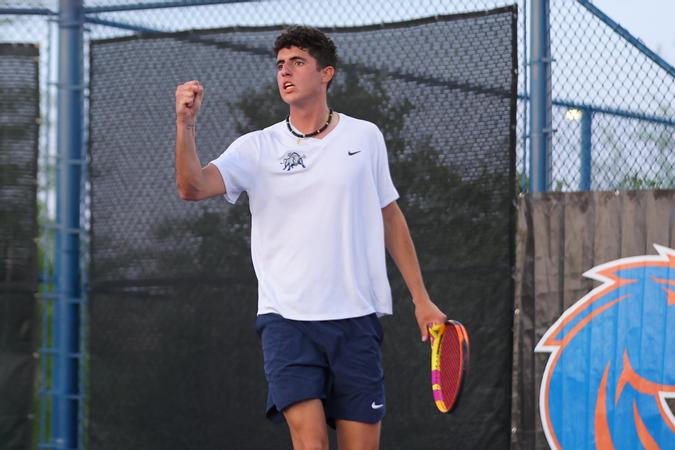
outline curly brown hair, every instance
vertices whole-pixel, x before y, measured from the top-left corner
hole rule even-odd
[[[315,58],[319,69],[331,66],[337,70],[337,50],[333,41],[326,35],[316,28],[305,26],[291,26],[276,38],[274,45],[274,55],[276,56],[281,49],[294,46],[302,49],[308,52],[311,56]],[[331,86],[329,81],[328,86]]]

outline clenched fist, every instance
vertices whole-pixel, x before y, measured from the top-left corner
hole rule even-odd
[[[203,86],[197,80],[193,80],[177,86],[176,93],[176,118],[178,122],[194,124],[196,119],[197,114],[201,106],[203,100],[204,90]]]

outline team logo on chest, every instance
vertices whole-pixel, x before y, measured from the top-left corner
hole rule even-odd
[[[301,166],[302,168],[306,168],[304,161],[305,155],[302,155],[296,152],[289,152],[283,159],[280,163],[283,167],[283,171],[290,171],[297,166]]]

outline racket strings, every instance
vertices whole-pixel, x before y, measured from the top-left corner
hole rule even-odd
[[[462,353],[461,338],[453,325],[446,328],[440,347],[440,383],[443,400],[448,404],[452,404],[458,395],[461,381],[462,363],[463,356]]]

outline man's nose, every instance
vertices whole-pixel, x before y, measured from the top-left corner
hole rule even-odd
[[[290,65],[288,64],[282,64],[282,66],[280,70],[282,76],[286,76],[291,74]]]

